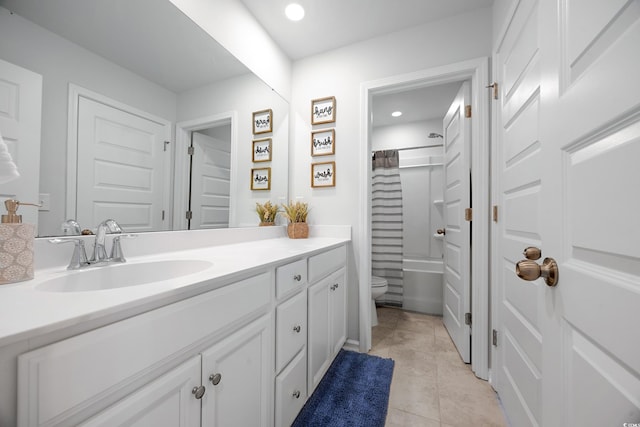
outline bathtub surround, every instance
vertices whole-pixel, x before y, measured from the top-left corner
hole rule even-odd
[[[403,248],[403,217],[402,188],[399,167],[399,152],[395,150],[375,151],[372,160],[372,187],[371,191],[372,205],[372,275],[387,279],[388,285],[388,292],[377,300],[385,304],[399,307],[403,306],[403,272],[402,268]]]

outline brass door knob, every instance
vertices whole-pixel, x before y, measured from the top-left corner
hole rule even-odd
[[[536,260],[540,259],[542,254],[540,249],[535,247],[528,247],[524,250],[523,254],[527,260]]]
[[[442,228],[443,229],[437,229],[436,232],[437,234],[442,235],[446,235],[446,229]]]
[[[541,277],[544,278],[546,284],[551,287],[556,286],[558,281],[558,267],[556,261],[552,258],[545,258],[542,265],[537,264],[534,260],[521,260],[516,265],[516,273],[520,279],[528,281],[533,281]]]

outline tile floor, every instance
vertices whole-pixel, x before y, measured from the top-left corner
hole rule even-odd
[[[372,347],[370,354],[393,359],[395,364],[390,397],[386,427],[403,427],[424,426],[429,427],[484,426],[507,426],[495,392],[487,382],[479,379],[471,372],[470,367],[462,362],[442,322],[443,318],[404,311],[399,309],[378,307],[379,325],[372,329]]]

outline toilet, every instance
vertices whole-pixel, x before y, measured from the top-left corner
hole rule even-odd
[[[371,283],[371,293],[372,297],[371,308],[371,325],[375,327],[378,323],[375,300],[380,297],[387,292],[388,288],[388,283],[386,279],[376,276],[372,276]]]

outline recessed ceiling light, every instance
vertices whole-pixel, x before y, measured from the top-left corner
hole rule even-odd
[[[287,5],[285,9],[285,14],[287,18],[293,21],[297,21],[302,20],[305,14],[304,8],[299,4],[295,3],[290,3],[292,4]]]
[[[394,113],[393,111],[391,115],[394,117],[398,117],[402,115],[402,112],[400,111],[395,111]]]

